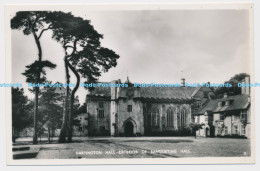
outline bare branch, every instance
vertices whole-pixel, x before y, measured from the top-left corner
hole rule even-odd
[[[77,41],[80,39],[75,39],[73,45],[74,46],[66,45],[68,46],[64,46],[67,50],[68,47],[73,49],[73,50],[71,54],[67,56],[67,60],[68,58],[70,60],[77,50]]]
[[[52,24],[50,24],[47,28],[42,30],[38,37],[39,40],[41,36],[42,36],[43,32],[49,30],[51,28]]]

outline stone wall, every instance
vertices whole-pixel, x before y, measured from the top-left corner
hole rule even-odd
[[[89,115],[89,135],[109,135],[110,129],[110,101],[94,100],[89,100],[87,103],[87,111]],[[104,118],[100,118],[98,117],[98,113],[99,109],[105,110],[104,111]],[[103,102],[104,107],[102,108],[99,107],[99,102]],[[105,132],[101,130],[101,126],[105,128]]]
[[[131,120],[136,124],[134,124],[135,128],[136,134],[140,134],[143,135],[144,133],[144,129],[143,124],[144,126],[143,117],[143,106],[142,102],[138,100],[127,99],[120,99],[117,104],[118,116],[118,131],[119,135],[123,135],[124,133],[124,125],[126,121]],[[132,105],[132,112],[128,112],[127,109],[127,107],[128,105]]]

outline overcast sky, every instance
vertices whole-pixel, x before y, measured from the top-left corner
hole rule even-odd
[[[90,20],[95,29],[100,33],[104,35],[104,39],[101,41],[103,46],[113,50],[120,55],[117,66],[102,74],[99,81],[111,81],[117,79],[125,81],[128,73],[130,81],[141,83],[180,83],[182,76],[190,83],[207,82],[222,83],[236,74],[243,72],[250,73],[249,60],[249,13],[245,10],[180,10],[164,11],[160,10],[146,11],[90,11],[88,12],[83,9],[79,9],[71,13],[89,20]],[[20,73],[24,72],[26,65],[30,64],[37,59],[37,48],[32,36],[33,35],[25,36],[22,31],[12,30],[12,52],[13,82],[25,84],[25,77]],[[60,44],[51,39],[51,31],[45,33],[41,39],[43,54],[43,60],[49,60],[57,65],[56,69],[47,71],[47,79],[51,80],[55,83],[57,81],[65,83],[65,73],[63,60],[64,54],[63,50]],[[77,94],[80,98],[80,103],[84,103],[86,92],[85,88],[80,88]],[[27,90],[26,91],[29,97],[33,97]],[[76,82],[73,77],[71,83]]]

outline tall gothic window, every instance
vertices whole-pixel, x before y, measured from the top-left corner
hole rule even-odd
[[[159,126],[160,122],[160,113],[158,108],[154,108],[152,112],[152,126]]]
[[[187,111],[184,109],[181,110],[180,122],[180,126],[182,127],[186,126],[187,122]]]
[[[174,125],[174,109],[172,108],[168,108],[167,113],[167,122],[166,120],[167,124],[167,127],[173,127]]]

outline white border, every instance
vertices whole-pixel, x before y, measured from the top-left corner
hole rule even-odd
[[[51,165],[92,164],[229,164],[234,164],[253,163],[255,162],[254,129],[255,122],[254,115],[254,100],[252,100],[251,123],[251,132],[252,136],[251,141],[251,157],[217,157],[183,158],[174,158],[160,159],[156,158],[148,159],[81,159],[62,159],[40,160],[13,160],[12,157],[11,126],[11,102],[10,89],[6,89],[6,123],[8,123],[6,127],[7,159],[7,165]],[[216,4],[212,3],[208,4],[201,4],[195,3],[193,4],[125,4],[80,4],[80,6],[86,5],[86,10],[156,10],[160,10],[173,9],[175,10],[182,9],[248,9],[250,12],[250,16],[252,16],[250,21],[251,27],[250,36],[252,44],[250,51],[252,55],[251,55],[250,59],[254,59],[253,56],[254,52],[253,45],[253,37],[254,39],[253,30],[253,4],[243,3],[230,3]],[[11,34],[10,23],[10,13],[14,10],[61,10],[69,8],[77,8],[77,5],[69,4],[63,5],[59,4],[53,5],[12,5],[6,6],[5,10],[6,48],[6,82],[11,82],[11,44],[10,40]],[[254,75],[254,68],[254,67],[252,67],[252,71],[249,75]],[[254,60],[251,60],[251,66],[255,66],[254,65]],[[254,99],[254,89],[252,92],[252,99]],[[254,80],[254,76],[251,78]]]

